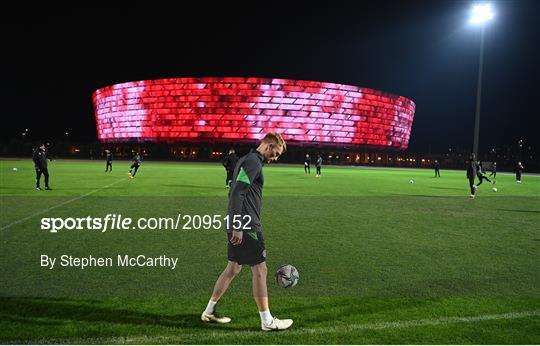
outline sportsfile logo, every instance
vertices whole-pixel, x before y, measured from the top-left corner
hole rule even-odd
[[[88,230],[97,231],[103,233],[108,231],[139,230],[218,230],[224,229],[247,230],[251,230],[251,217],[248,215],[221,216],[223,215],[189,215],[178,213],[175,218],[171,217],[162,217],[138,218],[134,220],[129,217],[124,217],[120,214],[108,214],[104,217],[94,217],[90,216],[82,217],[70,217],[66,218],[52,217],[41,218],[41,230],[57,233],[64,230]]]

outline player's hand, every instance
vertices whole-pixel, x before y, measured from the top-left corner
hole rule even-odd
[[[230,241],[232,245],[239,245],[242,243],[243,237],[243,232],[241,231],[233,231],[232,234]]]

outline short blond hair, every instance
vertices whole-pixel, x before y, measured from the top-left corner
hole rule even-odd
[[[286,151],[287,147],[286,143],[281,134],[275,132],[271,132],[266,134],[264,138],[262,139],[262,143],[273,143],[283,148],[283,153]]]

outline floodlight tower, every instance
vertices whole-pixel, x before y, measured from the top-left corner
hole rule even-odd
[[[481,100],[482,80],[483,66],[484,44],[485,28],[487,23],[493,19],[495,15],[490,3],[483,3],[481,4],[477,4],[472,7],[470,20],[469,21],[471,25],[480,26],[481,32],[480,47],[479,70],[478,74],[477,91],[476,104],[474,137],[473,152],[478,159],[479,135],[480,118]]]

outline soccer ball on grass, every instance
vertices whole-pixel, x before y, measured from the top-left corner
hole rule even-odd
[[[287,264],[278,268],[275,275],[276,277],[276,281],[278,286],[284,288],[294,287],[298,283],[299,279],[299,274],[297,269],[293,265]]]

